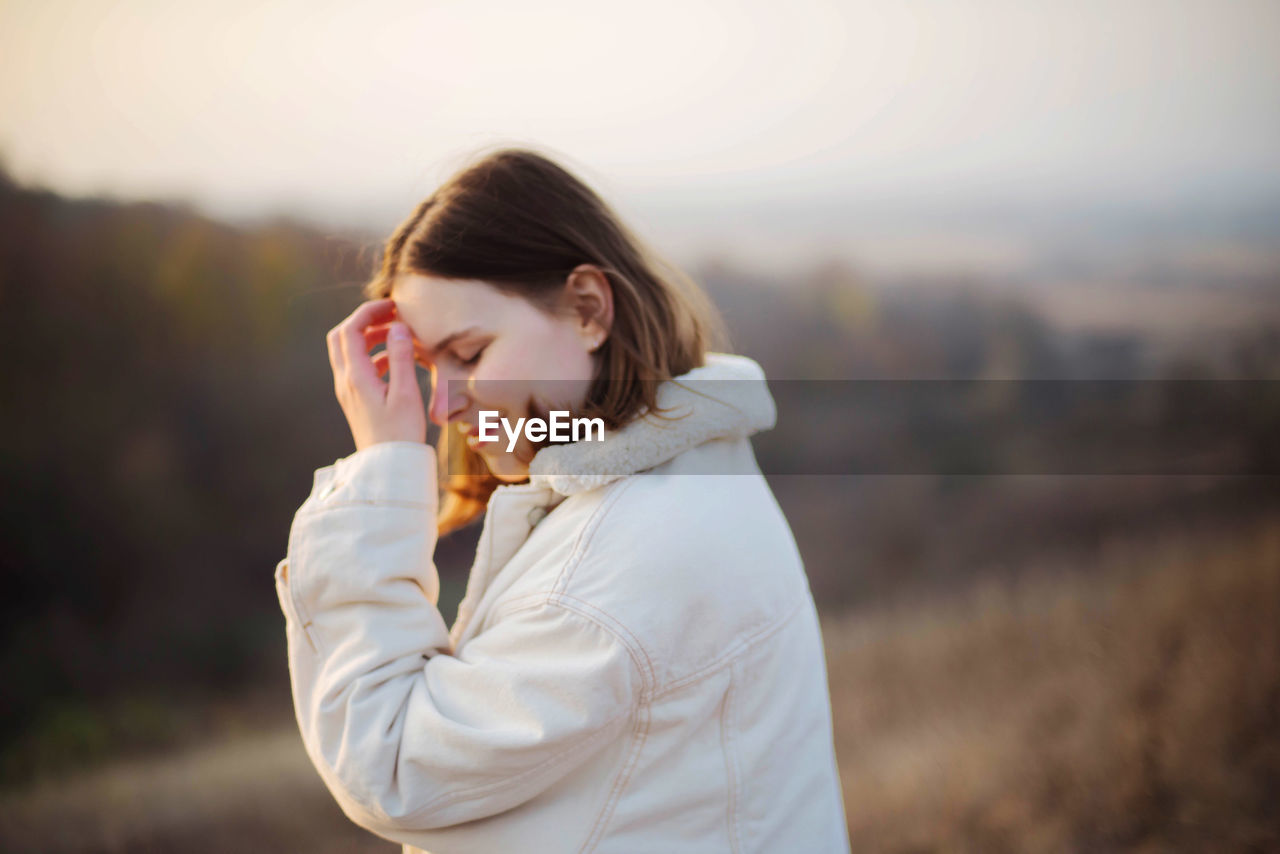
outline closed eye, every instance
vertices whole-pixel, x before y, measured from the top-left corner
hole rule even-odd
[[[459,358],[459,363],[464,366],[471,366],[477,363],[480,359],[486,348],[482,347],[471,358],[463,360]]]

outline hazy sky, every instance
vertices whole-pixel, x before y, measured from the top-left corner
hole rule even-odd
[[[767,198],[850,197],[867,203],[1016,201],[1047,205],[1099,200],[1155,205],[1280,194],[1280,3],[1245,0],[975,0],[643,2],[240,2],[4,0],[0,4],[0,152],[15,175],[73,193],[188,198],[217,212],[240,213],[293,209],[325,220],[385,227],[402,216],[474,147],[495,142],[532,143],[557,154],[612,200],[639,208],[723,209]]]

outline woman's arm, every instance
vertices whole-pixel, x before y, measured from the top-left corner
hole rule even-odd
[[[289,666],[296,714],[308,754],[345,813],[358,824],[389,839],[413,843],[412,831],[437,828],[494,815],[529,800],[625,731],[644,689],[641,674],[627,647],[609,631],[581,614],[534,600],[505,613],[454,656],[437,603],[439,584],[432,558],[436,540],[436,458],[434,448],[414,441],[374,444],[316,473],[314,488],[293,519],[286,558],[277,565],[276,584],[287,627]]]

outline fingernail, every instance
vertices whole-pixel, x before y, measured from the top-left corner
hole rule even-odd
[[[390,326],[389,333],[389,337],[399,340],[406,340],[410,338],[409,330],[402,324],[398,323],[395,323]]]

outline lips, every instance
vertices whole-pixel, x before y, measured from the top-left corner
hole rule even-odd
[[[459,431],[468,447],[474,450],[479,450],[489,445],[495,444],[495,439],[488,442],[482,442],[479,437],[480,429],[478,423],[470,426],[467,430],[460,429],[469,426],[464,422],[460,422],[459,427]]]

